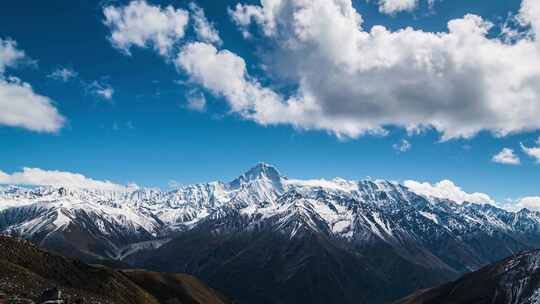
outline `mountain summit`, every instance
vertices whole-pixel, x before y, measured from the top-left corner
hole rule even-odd
[[[259,180],[267,180],[271,182],[275,186],[282,187],[281,182],[284,177],[281,176],[279,172],[274,166],[264,163],[259,163],[231,182],[231,187],[239,187],[243,184]]]
[[[242,175],[239,179],[243,178],[247,180],[252,180],[257,179],[266,178],[270,180],[278,180],[282,177],[281,176],[278,170],[273,166],[269,164],[263,163],[262,162],[257,164]]]

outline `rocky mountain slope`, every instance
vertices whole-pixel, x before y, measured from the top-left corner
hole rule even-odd
[[[453,275],[422,265],[413,263],[402,257],[390,248],[385,247],[362,250],[308,231],[299,232],[292,237],[261,230],[246,232],[215,234],[203,229],[198,229],[189,232],[172,241],[147,257],[140,257],[141,266],[151,269],[175,271],[180,270],[203,277],[211,285],[232,295],[241,303],[383,303],[391,299],[395,299],[418,288],[424,288],[452,279]]]
[[[303,300],[318,304],[326,285],[343,292],[333,294],[325,303],[354,303],[353,299],[359,297],[373,303],[396,299],[416,289],[438,284],[523,250],[540,247],[540,214],[525,209],[514,213],[491,206],[456,202],[420,196],[398,183],[376,180],[349,181],[341,179],[327,180],[298,180],[284,177],[271,165],[258,164],[231,182],[216,182],[186,186],[170,191],[151,189],[127,189],[123,191],[107,191],[55,188],[4,187],[0,191],[0,231],[31,240],[48,248],[88,260],[111,259],[156,270],[186,272],[196,275],[244,302],[256,300],[260,303],[293,303]],[[309,290],[302,300],[290,292],[290,285]],[[375,284],[384,290],[377,291]]]
[[[43,250],[27,241],[18,240],[8,237],[0,236],[0,293],[4,294],[15,303],[15,298],[33,300],[37,299],[42,291],[52,287],[56,287],[63,291],[63,298],[71,303],[151,304],[167,303],[190,304],[225,304],[233,303],[192,276],[177,274],[164,274],[130,270],[118,271],[102,266],[93,266]]]
[[[517,254],[504,260],[485,267],[475,272],[470,273],[455,281],[438,287],[419,291],[412,295],[404,299],[397,301],[396,304],[466,304],[471,303],[484,304],[533,304],[540,303],[540,251],[533,251]]]

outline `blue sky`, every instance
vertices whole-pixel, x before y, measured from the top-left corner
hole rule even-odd
[[[470,136],[441,140],[445,130],[454,132],[456,115],[452,110],[452,125],[445,125],[440,131],[430,127],[417,133],[407,131],[398,123],[388,122],[384,113],[385,134],[350,134],[316,122],[303,123],[253,118],[241,111],[233,111],[234,103],[225,96],[212,90],[193,74],[172,64],[173,58],[158,53],[149,41],[146,47],[128,44],[129,55],[110,39],[114,26],[105,24],[104,7],[110,6],[119,10],[129,5],[129,1],[57,1],[51,2],[21,0],[0,2],[0,38],[16,41],[16,48],[25,52],[25,58],[15,65],[7,67],[3,77],[14,76],[31,85],[34,93],[47,97],[66,121],[55,132],[42,132],[6,123],[0,124],[0,171],[10,174],[26,167],[79,173],[97,180],[107,180],[122,184],[133,182],[143,186],[165,187],[173,180],[181,184],[215,180],[230,180],[259,161],[274,164],[285,175],[297,178],[334,178],[360,179],[368,176],[400,181],[411,180],[434,183],[447,178],[468,192],[483,192],[498,200],[539,195],[540,166],[520,146],[535,147],[540,134],[535,123],[509,127],[510,134],[500,137],[485,126]],[[517,14],[522,3],[518,0],[439,0],[429,9],[426,0],[410,10],[389,15],[381,12],[378,2],[359,0],[351,4],[362,17],[364,30],[382,24],[392,32],[409,26],[427,32],[448,32],[447,22],[471,13],[495,23],[487,36],[491,39],[501,39],[499,27],[513,14]],[[283,96],[289,96],[300,87],[296,78],[280,75],[279,53],[280,44],[265,36],[255,22],[246,28],[254,35],[246,39],[228,11],[240,1],[205,1],[195,1],[219,33],[222,42],[214,47],[219,50],[227,50],[244,60],[251,79]],[[520,161],[519,165],[495,163],[492,158],[504,148],[512,149]],[[187,1],[149,1],[146,5],[164,9],[168,4],[192,14]],[[200,40],[188,24],[185,33],[176,47]],[[190,96],[205,97],[204,109],[193,109],[188,106]],[[64,81],[50,75],[63,67],[76,73]],[[324,117],[339,125],[342,121],[325,112]],[[408,149],[397,149],[404,139],[411,145]],[[258,7],[259,1],[241,1]],[[325,109],[335,101],[325,100]],[[103,96],[108,88],[110,96]],[[8,99],[3,106],[10,106]]]

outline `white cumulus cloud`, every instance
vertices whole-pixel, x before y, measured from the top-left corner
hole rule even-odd
[[[540,197],[536,196],[532,196],[534,197],[527,197],[521,198],[518,202],[518,207],[521,207],[518,209],[525,208],[535,211],[540,211]]]
[[[540,196],[529,196],[516,199],[508,199],[501,203],[496,204],[502,208],[510,211],[515,212],[519,211],[525,208],[532,211],[536,211],[540,212]]]
[[[513,149],[507,148],[503,148],[501,151],[492,157],[492,161],[496,163],[514,165],[519,165],[521,162],[519,157],[515,154]]]
[[[0,38],[0,75],[5,72],[6,67],[13,67],[21,60],[25,58],[25,53],[17,48],[17,44],[14,40],[8,39],[4,39]]]
[[[113,97],[114,93],[114,89],[109,84],[98,82],[100,81],[92,81],[86,88],[88,92],[108,101],[111,101]]]
[[[395,150],[396,150],[400,152],[405,152],[409,151],[412,147],[411,143],[408,140],[404,139],[397,143],[392,146]]]
[[[108,181],[102,181],[96,180],[86,177],[82,174],[67,172],[52,170],[44,170],[37,168],[25,168],[21,171],[10,174],[0,171],[0,184],[26,185],[37,186],[50,186],[92,189],[111,190],[120,190],[125,189],[125,187]]]
[[[323,129],[340,136],[357,137],[367,133],[385,133],[385,126],[397,126],[412,131],[433,128],[440,132],[443,140],[474,137],[478,132],[487,130],[499,136],[540,129],[540,53],[536,35],[526,35],[512,43],[488,35],[493,24],[476,15],[469,15],[449,21],[447,32],[430,32],[409,28],[392,31],[383,26],[363,27],[363,19],[350,0],[267,0],[258,5],[238,5],[229,13],[243,32],[248,32],[252,23],[258,24],[260,34],[272,45],[262,57],[273,80],[298,85],[298,90],[291,95],[277,101],[284,105],[279,107],[281,123],[288,123],[304,129]],[[523,0],[521,14],[524,24],[530,25],[535,34],[540,29],[539,1]],[[262,110],[250,103],[247,108],[239,108],[235,101],[227,100],[237,105],[232,110],[248,118],[257,117]]]
[[[12,77],[7,79],[0,78],[0,125],[24,128],[32,131],[43,132],[56,132],[63,126],[65,119],[53,105],[53,101],[46,97],[35,93],[30,85]]]
[[[26,58],[25,53],[17,48],[16,42],[12,40],[0,38],[0,125],[24,128],[32,131],[43,132],[56,132],[61,129],[65,122],[65,118],[59,113],[52,100],[35,92],[30,84],[26,83],[15,77],[5,76],[7,67],[13,68],[22,60]]]
[[[262,6],[252,5],[245,5],[238,2],[234,10],[230,8],[229,12],[234,22],[243,29],[243,33],[245,37],[252,37],[248,29],[251,24],[255,23],[261,26],[266,36],[272,36],[275,32],[277,24],[276,23],[276,18],[275,14],[279,12],[285,4],[282,0],[272,0],[270,1],[265,1]]]
[[[222,42],[218,31],[213,24],[208,21],[205,14],[203,9],[193,2],[191,2],[189,6],[192,13],[192,17],[194,24],[194,29],[197,37],[200,41],[212,43],[220,45]]]
[[[191,110],[199,112],[204,112],[206,109],[207,102],[205,96],[201,93],[197,91],[191,91],[186,94],[187,103],[186,107]]]
[[[407,11],[411,11],[415,9],[418,5],[418,0],[379,0],[379,11],[382,13],[386,14],[393,15],[400,12]]]
[[[466,202],[480,204],[490,203],[491,204],[495,203],[493,199],[489,195],[482,193],[468,193],[464,191],[450,180],[443,180],[435,184],[433,184],[426,182],[423,183],[411,180],[407,180],[403,184],[417,194],[425,196],[451,200],[460,203]]]
[[[522,149],[524,153],[525,153],[529,156],[535,159],[536,163],[540,164],[540,147],[528,147],[523,144],[521,144]]]
[[[50,79],[58,80],[63,82],[67,82],[72,79],[76,77],[77,77],[78,74],[73,69],[64,67],[60,67],[50,73],[47,77],[52,78]]]
[[[170,53],[175,43],[185,35],[185,30],[189,20],[189,14],[186,10],[180,9],[176,9],[171,6],[163,7],[151,5],[144,1],[132,1],[126,6],[122,7],[108,6],[103,9],[103,13],[105,17],[104,23],[111,31],[110,40],[113,45],[127,54],[130,54],[130,48],[134,46],[146,48],[147,47],[153,47],[159,54],[164,56]]]
[[[114,89],[110,87],[106,87],[104,88],[98,89],[96,90],[96,94],[97,94],[103,98],[109,100],[111,100],[114,93]]]
[[[284,110],[285,105],[281,102],[281,97],[273,91],[262,86],[247,73],[246,64],[242,58],[227,50],[218,50],[214,45],[201,42],[194,42],[184,46],[175,61],[176,66],[190,75],[191,80],[203,86],[216,95],[225,97],[234,112],[238,113],[243,117],[251,119],[263,124],[267,124],[288,121],[282,114],[293,115],[293,111]]]
[[[520,10],[519,18],[523,24],[530,25],[531,27],[531,34],[536,35],[536,40],[538,47],[540,47],[540,38],[537,36],[540,35],[540,3],[536,0],[523,0]]]

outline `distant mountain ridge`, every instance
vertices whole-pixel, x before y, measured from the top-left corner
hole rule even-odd
[[[252,267],[252,271],[270,271],[267,266],[277,262],[281,271],[263,282],[269,288],[291,280],[301,285],[300,270],[315,271],[314,266],[334,260],[337,264],[330,268],[333,278],[328,278],[322,270],[311,275],[328,285],[330,279],[337,287],[346,286],[354,292],[339,303],[347,303],[367,288],[355,283],[361,275],[390,288],[399,283],[390,275],[407,271],[411,276],[402,288],[383,296],[372,294],[364,300],[386,301],[406,294],[419,287],[428,287],[481,267],[525,249],[540,247],[540,213],[527,210],[509,212],[491,205],[461,204],[452,201],[420,196],[404,186],[393,182],[377,180],[349,181],[341,179],[327,180],[297,180],[282,176],[277,169],[261,162],[232,181],[190,185],[171,191],[152,189],[131,189],[124,191],[102,191],[44,187],[32,189],[17,187],[0,188],[0,232],[27,238],[48,248],[88,259],[116,259],[136,265],[164,271],[172,270],[196,274],[218,288],[236,290],[238,286],[228,286],[230,279],[224,274]],[[261,300],[254,286],[254,292],[246,291],[245,300]],[[305,300],[286,294],[278,296],[286,303]],[[392,267],[381,265],[375,270],[373,263],[386,263],[378,258],[383,257],[396,264]],[[279,255],[288,254],[298,259],[297,264],[282,260]],[[357,267],[356,274],[350,276],[344,269]],[[244,272],[241,280],[258,279]],[[312,302],[324,298],[314,292]],[[265,250],[275,245],[277,252]],[[231,295],[241,301],[243,295]],[[267,303],[276,303],[274,298],[270,297]],[[220,255],[212,251],[225,250]],[[310,255],[311,249],[320,255]],[[253,261],[266,256],[267,260]],[[320,289],[316,283],[311,289]],[[342,260],[349,261],[339,266]]]
[[[540,303],[540,251],[523,252],[515,255],[508,258],[485,267],[475,272],[467,274],[455,281],[436,287],[419,291],[403,299],[396,302],[395,304],[466,304],[470,303],[481,304],[533,304]]]

